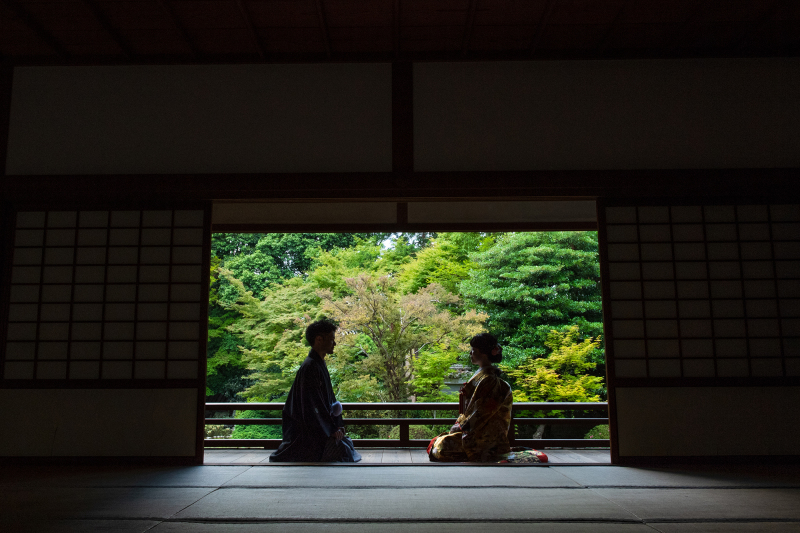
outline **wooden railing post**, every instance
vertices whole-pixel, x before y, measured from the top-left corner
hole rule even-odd
[[[401,423],[399,427],[399,440],[402,445],[410,446],[410,434],[409,430],[410,426],[410,423]]]

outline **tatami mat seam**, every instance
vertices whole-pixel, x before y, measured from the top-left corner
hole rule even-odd
[[[599,493],[592,489],[586,489],[590,490],[603,499],[616,506],[623,511],[635,517],[640,523],[645,524],[645,520],[634,512],[618,502],[611,499]]]
[[[179,513],[200,502],[205,498],[219,490],[219,486],[213,490],[211,490],[196,500],[181,508],[171,515],[168,519],[175,516]],[[160,520],[164,520],[163,518]]]

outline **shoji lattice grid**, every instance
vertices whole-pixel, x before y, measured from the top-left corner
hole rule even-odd
[[[199,210],[159,211],[72,211],[18,212],[16,218],[3,378],[10,379],[192,379],[197,378],[200,337],[205,331],[204,307],[201,303],[204,212]]]
[[[800,205],[741,205],[737,206],[685,206],[605,207],[609,297],[611,306],[615,375],[619,378],[743,378],[800,376]]]

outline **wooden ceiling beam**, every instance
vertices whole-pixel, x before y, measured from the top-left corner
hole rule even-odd
[[[1,0],[3,4],[10,10],[49,47],[63,59],[67,59],[69,55],[62,43],[57,39],[35,19],[31,13],[15,0]]]
[[[677,49],[679,41],[685,34],[691,23],[697,18],[704,3],[702,2],[695,2],[692,9],[689,12],[684,20],[681,24],[673,37],[672,42],[665,47],[666,54],[669,55]]]
[[[774,0],[771,6],[767,8],[753,27],[747,29],[733,47],[734,50],[741,51],[745,48],[752,36],[758,33],[766,27],[771,21],[781,5],[781,0]]]
[[[173,8],[169,2],[169,0],[159,0],[159,4],[160,4],[170,20],[173,26],[189,49],[191,54],[194,59],[198,59],[200,55],[199,51],[189,36],[185,28],[176,15]]]
[[[393,42],[393,50],[394,58],[398,60],[400,53],[400,17],[401,11],[400,0],[393,0],[392,24],[393,24],[392,32]]]
[[[469,0],[467,15],[465,22],[464,32],[462,41],[461,54],[462,57],[466,57],[469,50],[470,41],[473,30],[476,11],[478,0]]]
[[[61,24],[38,19],[35,3],[21,0],[0,0],[1,16],[8,18],[20,32],[10,36],[15,52],[2,58],[5,63],[22,65],[89,64],[127,64],[133,62],[156,63],[167,59],[171,62],[247,62],[258,61],[253,50],[254,45],[262,61],[317,62],[321,60],[349,61],[436,60],[449,61],[476,60],[555,59],[701,57],[729,57],[757,53],[773,57],[791,56],[800,50],[800,40],[785,34],[786,44],[772,36],[776,16],[798,0],[770,0],[752,4],[737,26],[737,32],[723,42],[709,43],[702,40],[688,42],[687,38],[707,27],[716,35],[715,25],[730,31],[731,23],[709,20],[709,9],[704,2],[685,2],[662,44],[656,48],[650,42],[646,47],[614,48],[615,40],[636,3],[630,0],[616,0],[596,38],[587,49],[552,48],[548,42],[546,50],[540,45],[549,25],[558,17],[558,23],[569,24],[568,12],[554,11],[564,4],[558,0],[546,0],[526,23],[529,42],[518,48],[513,39],[509,39],[504,50],[479,50],[471,41],[481,20],[477,20],[478,0],[459,0],[457,7],[465,18],[462,24],[462,44],[454,50],[442,50],[436,38],[425,44],[428,50],[410,51],[402,39],[410,37],[403,34],[402,23],[408,13],[403,11],[403,0],[393,0],[385,7],[391,10],[392,43],[388,50],[361,53],[338,51],[331,41],[331,29],[327,24],[328,9],[334,9],[334,3],[317,0],[303,4],[307,16],[310,9],[315,10],[320,28],[311,32],[321,31],[325,55],[321,53],[323,46],[308,52],[302,42],[295,49],[289,44],[280,52],[270,50],[262,29],[256,27],[254,5],[245,0],[235,0],[253,44],[236,53],[203,53],[186,21],[193,11],[202,10],[201,3],[155,0],[146,16],[159,15],[175,28],[175,41],[163,45],[164,52],[141,55],[121,24],[102,0],[80,0],[84,6],[73,0],[70,5],[92,13],[111,38],[102,37],[101,54],[76,56],[59,37]],[[95,33],[94,25],[74,32],[78,38],[92,37]],[[490,2],[484,2],[482,9],[486,10]],[[178,51],[173,49],[180,40]]]
[[[630,0],[625,0],[621,5],[610,24],[608,26],[604,34],[598,42],[596,49],[597,55],[603,55],[607,48],[612,35],[618,24],[621,17],[630,3]]]
[[[247,10],[247,8],[244,4],[243,0],[236,0],[236,3],[242,17],[248,29],[253,44],[262,60],[266,59],[267,54],[263,43],[259,37],[250,15]]]
[[[83,0],[83,2],[92,13],[95,18],[119,48],[124,56],[127,58],[131,58],[134,54],[130,47],[117,30],[109,21],[94,0]]]
[[[206,200],[299,199],[306,201],[313,199],[394,199],[400,201],[437,198],[456,199],[483,199],[493,197],[517,200],[538,198],[589,199],[593,197],[650,198],[657,196],[695,203],[706,197],[728,201],[767,202],[797,202],[796,184],[800,176],[800,168],[769,168],[765,169],[693,169],[521,171],[407,172],[232,174],[87,175],[59,175],[9,176],[0,183],[0,193],[9,203],[41,205],[52,202],[76,206],[120,204],[163,198],[165,202]]]
[[[82,56],[69,55],[68,59],[69,65],[139,65],[218,64],[225,63],[240,64],[258,61],[249,49],[246,53],[234,53],[210,55],[195,58],[188,54],[181,57],[166,57],[157,55],[137,55],[133,60],[123,59],[121,55],[101,57],[92,55]],[[522,61],[532,59],[528,48],[520,50],[500,50],[490,51],[471,49],[467,58],[462,57],[459,49],[451,51],[402,51],[400,61],[424,62],[499,61]],[[620,60],[656,60],[668,58],[742,58],[742,52],[736,52],[728,47],[711,49],[697,47],[671,52],[660,49],[609,49],[602,58]],[[329,60],[339,62],[368,63],[383,63],[397,60],[390,49],[383,52],[340,52],[333,54]],[[536,52],[534,59],[565,61],[598,59],[595,50],[566,50],[548,49]],[[271,52],[265,62],[315,64],[328,59],[319,52]],[[1,63],[18,66],[45,66],[62,65],[66,62],[58,56],[30,55],[6,55]],[[800,40],[779,47],[775,45],[760,54],[764,57],[797,57],[800,53]]]
[[[331,49],[327,26],[322,0],[315,0],[316,8],[325,49],[326,56],[329,58],[331,57]]]
[[[548,0],[547,4],[533,34],[529,51],[530,55],[534,55],[537,49],[544,29],[548,21],[556,3],[555,0]]]

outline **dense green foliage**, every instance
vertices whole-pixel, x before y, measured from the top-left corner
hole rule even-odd
[[[459,285],[462,296],[477,309],[489,313],[488,329],[494,333],[505,347],[504,356],[517,362],[546,354],[545,341],[553,328],[561,330],[574,324],[579,326],[582,334],[595,337],[602,333],[598,254],[596,232],[538,232],[534,233],[510,233],[499,236],[492,246],[471,256],[476,265],[469,272],[469,278]]]
[[[602,379],[588,374],[597,365],[589,360],[593,351],[599,348],[600,340],[588,338],[578,343],[579,327],[576,325],[563,332],[552,330],[544,345],[552,351],[547,356],[539,358],[529,358],[515,368],[507,365],[502,366],[517,385],[514,395],[515,401],[528,402],[554,401],[559,402],[596,402],[601,399],[597,393],[601,391]]]
[[[282,435],[281,427],[274,425],[236,425],[230,438],[239,439],[280,439]],[[281,414],[280,411],[266,411],[247,410],[237,412],[236,418],[280,418]]]
[[[207,394],[209,401],[238,401],[238,397],[251,382],[250,370],[243,358],[242,339],[238,327],[243,317],[236,305],[243,293],[249,291],[258,300],[271,284],[298,277],[302,277],[320,251],[350,246],[370,239],[373,244],[384,238],[385,234],[232,234],[218,233],[212,235],[212,251],[207,360]]]
[[[240,340],[228,329],[241,317],[236,311],[228,309],[221,304],[219,297],[219,287],[221,283],[219,276],[219,267],[222,260],[214,254],[211,264],[208,336],[207,353],[207,370],[206,391],[207,401],[236,401],[238,395],[244,387],[244,376],[248,373],[239,348]]]
[[[458,304],[459,298],[434,282],[415,293],[398,293],[394,278],[388,275],[380,276],[364,273],[346,280],[348,294],[337,299],[331,290],[322,290],[317,293],[323,302],[323,311],[337,320],[340,326],[339,343],[363,356],[353,363],[367,375],[380,376],[381,387],[389,401],[407,401],[413,387],[426,395],[432,391],[424,390],[413,371],[415,361],[424,353],[444,352],[452,354],[450,358],[467,349],[465,341],[482,330],[486,316],[469,309],[464,314],[451,312],[447,307]],[[443,378],[449,369],[447,366],[437,378]],[[437,384],[430,383],[435,389]]]
[[[551,232],[543,233],[339,234],[217,234],[213,235],[207,393],[212,401],[281,401],[287,393],[297,369],[309,350],[302,337],[307,324],[324,316],[336,320],[340,326],[335,354],[326,359],[337,396],[341,401],[445,401],[454,399],[443,382],[456,363],[469,366],[467,339],[480,331],[491,331],[504,347],[504,369],[518,400],[595,401],[603,397],[603,353],[599,338],[602,329],[596,232]],[[278,437],[280,427],[239,426],[234,429],[233,438]],[[362,436],[386,436],[390,428],[358,428]],[[249,417],[256,413],[247,411],[236,416]]]
[[[588,432],[586,434],[584,438],[589,439],[610,439],[610,429],[609,425],[598,425],[593,428]]]

